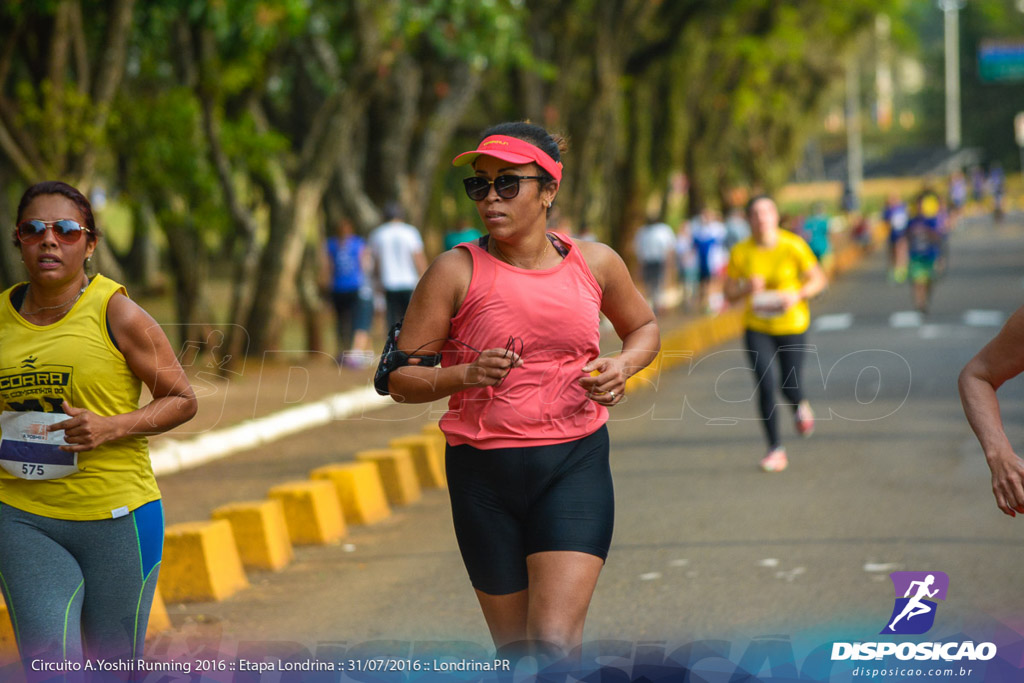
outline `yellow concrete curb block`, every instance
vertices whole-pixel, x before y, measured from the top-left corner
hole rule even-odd
[[[436,437],[427,435],[408,435],[390,440],[388,444],[390,448],[407,448],[410,452],[420,485],[424,488],[444,488],[446,484],[445,472],[443,459],[444,453],[437,450]]]
[[[836,254],[834,261],[833,273],[841,273],[847,271],[859,262],[863,258],[864,250],[862,246],[858,245],[848,245]]]
[[[230,524],[225,520],[207,521],[180,523],[168,527],[165,532],[164,551],[158,582],[158,586],[165,600],[175,602],[220,601],[249,585],[241,563]]]
[[[154,591],[154,596],[149,616],[146,633],[146,640],[150,640],[160,633],[169,630],[172,625],[164,602],[159,587]]]
[[[715,316],[703,317],[665,335],[662,341],[662,348],[653,362],[628,380],[626,386],[627,394],[649,387],[657,388],[657,379],[662,371],[690,361],[711,347],[735,339],[741,335],[743,330],[743,309],[730,309]]]
[[[625,392],[627,396],[631,394],[647,388],[657,388],[657,382],[662,370],[667,368],[666,359],[661,351],[659,352],[653,361],[646,367],[627,379],[625,387]]]
[[[352,524],[372,524],[387,517],[391,514],[377,465],[369,462],[350,463],[326,465],[315,469],[310,473],[313,480],[329,480],[335,487],[345,521]]]
[[[402,505],[414,502],[421,498],[421,491],[417,478],[410,451],[406,448],[393,449],[375,449],[358,452],[355,457],[359,462],[370,462],[377,466],[389,503],[397,505]]]
[[[226,519],[231,525],[242,563],[247,568],[276,571],[287,565],[293,559],[294,554],[285,517],[283,505],[280,500],[263,500],[232,503],[218,507],[211,514],[212,519]]]
[[[10,661],[16,661],[18,657],[16,638],[12,624],[11,617],[5,601],[0,596],[0,660],[5,662]]]
[[[296,545],[318,545],[332,543],[345,536],[346,528],[335,486],[331,482],[322,480],[310,480],[285,483],[274,487],[268,493],[269,498],[281,501],[283,505],[285,518],[292,542]]]

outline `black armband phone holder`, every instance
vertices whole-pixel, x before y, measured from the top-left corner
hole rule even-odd
[[[415,359],[419,361],[418,366],[431,367],[438,365],[442,357],[440,353],[426,355],[408,354],[397,349],[397,337],[403,321],[398,321],[389,331],[379,363],[374,376],[374,386],[377,393],[382,396],[390,395],[389,386],[389,376],[391,372],[402,366],[410,365],[410,360]]]

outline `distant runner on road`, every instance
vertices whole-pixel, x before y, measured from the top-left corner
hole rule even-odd
[[[796,429],[802,436],[810,436],[814,427],[814,416],[809,403],[804,397],[801,376],[803,357],[807,349],[806,334],[811,320],[807,300],[820,293],[826,284],[826,278],[811,249],[803,239],[780,228],[778,208],[772,198],[761,195],[750,200],[747,211],[752,231],[751,237],[732,248],[724,293],[731,302],[746,300],[744,341],[755,377],[759,411],[769,451],[759,462],[764,472],[780,472],[788,467],[788,460],[777,425],[775,368],[777,367],[782,392],[794,411]]]

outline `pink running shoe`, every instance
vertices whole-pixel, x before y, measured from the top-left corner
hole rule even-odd
[[[795,414],[795,425],[797,433],[805,438],[810,436],[814,433],[815,419],[814,414],[808,402],[805,399],[798,404]]]
[[[760,466],[763,471],[771,473],[776,472],[780,472],[786,469],[788,465],[788,459],[784,448],[779,447],[769,452],[760,462]]]

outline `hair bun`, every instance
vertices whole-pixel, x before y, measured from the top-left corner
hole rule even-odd
[[[565,155],[568,151],[569,148],[568,137],[560,133],[550,133],[552,139],[555,143],[559,151],[560,155]]]

